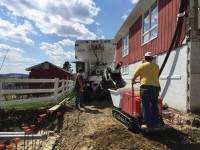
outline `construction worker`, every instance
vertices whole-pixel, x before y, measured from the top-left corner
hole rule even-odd
[[[78,107],[80,103],[80,107],[85,107],[83,105],[83,88],[84,84],[83,79],[82,73],[83,75],[83,69],[82,68],[78,70],[78,73],[75,80],[75,92],[76,94],[75,107],[76,108],[78,109],[79,107]]]
[[[136,81],[137,77],[140,77],[140,93],[141,107],[143,115],[143,119],[144,119],[146,125],[142,125],[141,128],[143,129],[147,128],[154,129],[160,128],[162,126],[159,123],[159,109],[157,103],[158,98],[159,94],[160,87],[159,78],[159,66],[156,64],[152,63],[153,58],[153,54],[151,52],[147,52],[144,57],[144,63],[139,65],[136,69],[133,75],[132,79],[132,83],[135,83],[135,79]]]

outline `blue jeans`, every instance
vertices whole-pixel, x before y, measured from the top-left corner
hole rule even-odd
[[[75,103],[75,107],[78,107],[79,103],[81,107],[82,105],[83,107],[83,93],[80,89],[79,87],[75,87],[76,98]]]
[[[144,120],[147,126],[147,127],[151,127],[155,126],[159,124],[159,109],[157,104],[158,100],[159,92],[159,87],[150,86],[146,85],[142,85],[140,88],[140,92],[141,106],[143,117]]]

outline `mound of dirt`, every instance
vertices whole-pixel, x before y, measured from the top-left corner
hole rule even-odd
[[[169,131],[162,132],[156,133],[146,133],[142,132],[134,133],[128,130],[121,124],[115,120],[112,116],[112,102],[104,100],[105,101],[101,101],[91,102],[86,104],[85,108],[80,111],[76,110],[66,112],[64,116],[64,120],[62,128],[59,133],[60,137],[57,141],[54,148],[60,150],[113,150],[113,149],[117,150],[148,149],[185,149],[200,149],[200,129],[189,126],[172,125],[173,129]]]

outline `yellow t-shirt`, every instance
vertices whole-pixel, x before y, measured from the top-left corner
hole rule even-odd
[[[160,86],[158,77],[159,75],[159,66],[156,64],[150,62],[146,62],[144,63],[139,65],[135,71],[134,74],[135,76],[139,76],[140,78],[140,85],[150,85],[158,87]]]

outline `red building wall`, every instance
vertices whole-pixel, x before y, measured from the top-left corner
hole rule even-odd
[[[129,29],[129,55],[122,57],[122,39],[120,39],[117,43],[117,56],[116,54],[117,61],[123,61],[124,65],[127,65],[137,61],[141,60],[146,52],[149,51],[153,52],[154,54],[158,54],[167,51],[169,47],[172,40],[173,35],[175,31],[177,21],[177,14],[179,10],[180,0],[158,0],[158,31],[157,38],[156,38],[149,42],[144,45],[142,45],[142,13],[141,15],[137,20]],[[185,24],[185,20],[181,28],[182,28],[182,32],[178,35],[177,41],[174,46],[175,47],[179,47],[185,37],[186,29]]]

